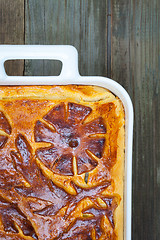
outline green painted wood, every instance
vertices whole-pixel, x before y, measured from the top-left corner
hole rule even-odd
[[[79,53],[79,67],[81,75],[100,75],[107,76],[107,40],[106,42],[107,34],[107,14],[106,16],[107,8],[107,1],[101,0],[102,1],[92,0],[87,1],[85,0],[40,0],[34,1],[30,0],[26,0],[25,9],[25,44],[70,44],[76,47]],[[60,67],[53,63],[47,64],[43,61],[40,65],[34,64],[34,61],[27,61],[25,74],[28,75],[32,74],[35,75],[39,74],[57,75]]]
[[[24,44],[24,0],[16,0],[12,1],[8,0],[0,0],[0,44]],[[5,64],[6,69],[8,75],[23,75],[24,67],[24,61],[14,62],[16,61],[12,62],[9,62]]]
[[[160,120],[160,50],[160,14],[159,16],[160,9],[159,0],[149,1],[151,0],[138,0],[124,1],[112,0],[112,36],[111,40],[112,48],[112,61],[111,68],[112,78],[119,82],[124,86],[131,96],[133,101],[135,112],[134,135],[133,164],[133,220],[132,239],[136,239],[155,240],[159,239],[160,233],[160,174],[160,130],[159,126]]]

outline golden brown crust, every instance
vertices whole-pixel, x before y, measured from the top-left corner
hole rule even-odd
[[[0,87],[0,193],[0,234],[5,239],[36,239],[44,240],[51,239],[112,239],[123,240],[123,195],[124,157],[124,111],[121,101],[106,89],[94,86],[85,86],[70,85],[66,86],[26,86]],[[6,217],[10,217],[10,227],[5,221]]]

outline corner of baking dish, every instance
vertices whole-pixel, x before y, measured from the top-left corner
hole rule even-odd
[[[77,51],[73,46],[67,45],[13,45],[0,45],[0,85],[66,85],[70,84],[81,85],[93,85],[105,88],[110,91],[118,97],[122,102],[124,107],[125,113],[125,176],[124,180],[125,184],[124,195],[124,201],[125,205],[124,214],[124,240],[131,240],[131,214],[132,180],[132,148],[133,126],[133,106],[130,98],[127,92],[121,85],[114,81],[108,78],[96,76],[80,76],[78,70],[78,55]],[[62,70],[59,76],[18,76],[9,76],[5,73],[4,66],[4,62],[10,59],[49,59],[60,60],[62,63]]]

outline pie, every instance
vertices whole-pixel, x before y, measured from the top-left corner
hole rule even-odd
[[[123,240],[123,229],[124,205],[123,200],[124,185],[123,181],[124,173],[124,123],[124,110],[120,99],[104,88],[95,86],[68,85],[64,86],[0,86],[0,93],[0,240],[35,240],[51,240],[55,239],[62,240]]]

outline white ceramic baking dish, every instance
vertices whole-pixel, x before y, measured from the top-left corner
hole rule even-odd
[[[128,94],[123,87],[116,82],[108,78],[96,76],[80,76],[78,69],[78,55],[77,51],[73,46],[65,45],[0,45],[0,85],[65,85],[69,84],[86,85],[95,85],[103,87],[109,90],[113,93],[120,98],[124,106],[125,112],[125,174],[124,179],[125,183],[124,198],[124,240],[131,240],[131,211],[132,175],[132,146],[133,124],[133,108],[131,100]],[[45,59],[60,60],[62,63],[62,70],[59,76],[7,76],[4,67],[4,62],[7,60],[12,60],[14,59]]]

